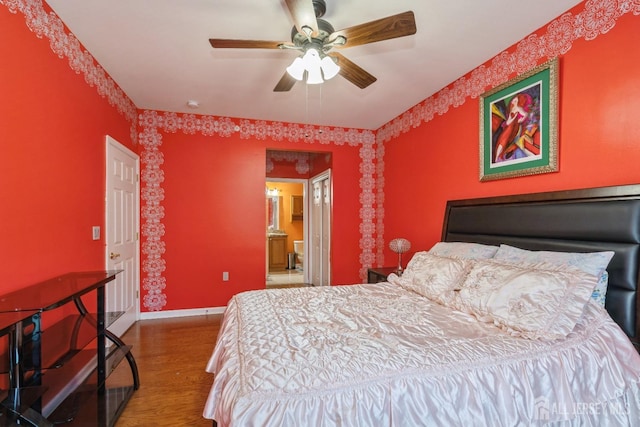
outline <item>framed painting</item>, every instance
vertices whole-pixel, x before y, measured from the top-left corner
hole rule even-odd
[[[558,143],[557,139],[558,105],[557,83],[558,77],[558,60],[555,58],[481,95],[480,100],[480,181],[484,181],[558,171]]]

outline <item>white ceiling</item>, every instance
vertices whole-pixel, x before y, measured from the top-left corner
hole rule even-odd
[[[376,77],[377,81],[365,89],[360,89],[340,76],[320,85],[308,85],[298,81],[290,92],[273,92],[274,87],[297,54],[293,51],[249,49],[213,49],[207,39],[218,38],[289,41],[293,23],[283,0],[45,0],[86,48],[139,108],[261,120],[290,122],[375,130],[571,8],[582,0],[549,0],[534,2],[522,0],[326,0],[327,10],[324,18],[338,30],[410,10],[415,14],[417,35],[339,50],[342,54]],[[187,108],[187,100],[197,100],[200,106],[196,109]]]

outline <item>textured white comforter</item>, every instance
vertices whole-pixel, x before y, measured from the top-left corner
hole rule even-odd
[[[281,289],[241,293],[232,298],[227,308],[215,348],[206,370],[216,375],[204,411],[204,417],[217,420],[219,426],[455,426],[519,426],[540,425],[613,426],[640,425],[640,358],[624,334],[603,309],[592,303],[588,304],[582,319],[568,338],[553,343],[513,337],[489,324],[480,323],[471,316],[452,310],[390,283],[363,285]]]

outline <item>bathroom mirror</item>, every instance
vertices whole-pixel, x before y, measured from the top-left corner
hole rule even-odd
[[[267,196],[268,222],[267,226],[269,231],[275,231],[280,229],[279,224],[279,220],[280,202],[281,196]]]

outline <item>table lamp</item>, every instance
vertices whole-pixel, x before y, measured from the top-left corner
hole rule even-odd
[[[407,239],[403,238],[396,238],[391,240],[389,244],[389,248],[394,252],[398,254],[398,266],[397,273],[400,274],[403,272],[402,263],[401,258],[402,260],[402,254],[406,252],[410,249],[411,245]]]

